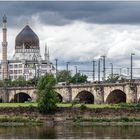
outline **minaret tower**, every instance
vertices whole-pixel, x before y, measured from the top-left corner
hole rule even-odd
[[[46,60],[49,65],[49,49],[47,49],[47,45],[45,43],[45,52],[44,54],[45,62]]]
[[[3,36],[2,49],[2,76],[3,80],[8,78],[8,68],[7,53],[7,43],[8,45],[7,40],[7,18],[4,14],[3,19],[3,30],[2,28],[3,32]]]

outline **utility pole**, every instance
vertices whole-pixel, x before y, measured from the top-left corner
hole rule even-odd
[[[75,70],[76,78],[76,85],[77,83],[77,66],[75,66]]]
[[[130,72],[131,76],[131,82],[133,78],[133,55],[136,55],[133,53],[131,53],[131,72],[130,70],[131,74]]]
[[[122,68],[120,68],[120,75],[121,77],[122,69]]]
[[[67,62],[66,65],[67,76],[66,77],[66,83],[68,81],[69,69],[69,63],[71,62]]]
[[[69,71],[69,66],[70,62],[67,62],[66,65],[66,69],[68,73]]]
[[[100,81],[100,57],[98,60],[98,81]]]
[[[106,77],[105,64],[105,56],[103,56],[105,55],[101,56],[103,60],[103,81],[105,81]]]
[[[77,76],[77,66],[75,66],[75,73]]]
[[[58,67],[57,69],[58,63],[58,59],[55,59],[56,63],[55,62],[56,68],[56,85],[58,82],[57,76],[58,72]]]
[[[113,78],[113,63],[110,63],[111,67],[111,78]]]
[[[93,66],[93,83],[95,80],[95,65],[96,61],[93,60],[92,62]]]

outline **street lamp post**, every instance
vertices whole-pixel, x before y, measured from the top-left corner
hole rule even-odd
[[[56,64],[56,84],[58,82],[57,79],[58,68],[57,67],[58,63],[58,59],[55,59],[56,63],[55,66]]]
[[[96,61],[93,60],[92,62],[93,66],[93,83],[95,80],[95,65]]]
[[[133,78],[133,55],[136,55],[133,53],[131,53],[131,74],[130,72],[131,78],[131,82]]]
[[[69,70],[69,66],[70,62],[67,62],[66,65],[66,69],[68,73]]]
[[[75,74],[77,74],[77,66],[75,66]]]
[[[122,73],[122,68],[120,68],[120,77]]]
[[[70,62],[67,62],[66,64],[66,68],[67,74],[66,81],[68,81],[69,70],[69,66]]]
[[[105,56],[103,56],[105,55],[101,56],[103,60],[103,80],[104,82],[106,77],[105,64]]]
[[[77,66],[75,66],[75,70],[76,78],[76,85],[77,83]]]
[[[111,78],[113,78],[113,63],[110,63],[111,67]]]
[[[100,57],[98,60],[98,81],[100,81]]]

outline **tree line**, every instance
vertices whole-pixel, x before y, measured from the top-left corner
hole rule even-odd
[[[56,79],[57,77],[57,80],[55,81],[62,82],[66,82],[68,84],[73,83],[71,84],[75,84],[86,83],[87,81],[87,76],[80,73],[78,73],[72,76],[72,74],[71,73],[66,71],[67,70],[61,70],[63,71],[59,71],[57,75],[58,76],[54,78]],[[25,76],[19,76],[17,79],[13,80],[10,79],[0,80],[0,87],[4,87],[4,86],[9,87],[16,86],[14,87],[18,86],[16,87],[23,86],[21,87],[26,86],[37,86],[37,85],[39,78],[35,78],[27,80],[23,77]]]

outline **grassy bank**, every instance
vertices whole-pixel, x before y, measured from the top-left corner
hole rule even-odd
[[[76,125],[83,125],[87,126],[100,125],[139,125],[140,127],[140,118],[131,118],[127,117],[113,118],[85,118],[87,119],[80,117],[75,118],[73,121],[75,126]]]
[[[42,124],[42,120],[41,122],[40,120],[36,118],[36,119],[28,117],[16,116],[5,116],[1,115],[0,118],[0,126],[12,126],[27,125],[38,125]]]
[[[61,108],[66,107],[73,107],[71,106],[76,107],[86,106],[84,107],[86,108],[96,109],[101,108],[113,108],[111,109],[115,108],[113,109],[124,108],[128,108],[132,109],[130,108],[140,109],[140,104],[132,104],[128,103],[112,104],[79,104],[63,103],[58,103],[57,106],[59,107],[63,107]],[[29,106],[37,107],[37,103],[0,103],[0,107],[31,107]]]

